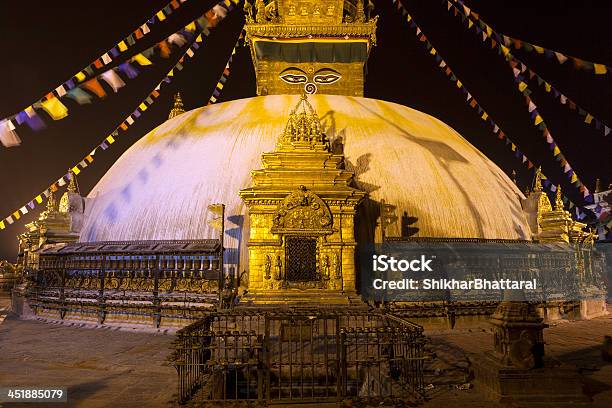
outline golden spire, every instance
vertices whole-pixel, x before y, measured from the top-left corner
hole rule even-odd
[[[534,189],[533,191],[536,192],[541,192],[542,190],[542,179],[541,166],[537,168],[535,176]]]
[[[562,189],[560,183],[557,187],[556,197],[555,202],[555,211],[564,211],[564,204],[562,198]]]
[[[183,105],[182,96],[181,98],[180,92],[177,92],[174,96],[174,104],[169,114],[168,119],[171,119],[184,113],[185,111]]]
[[[57,205],[54,194],[52,190],[50,190],[46,206],[46,212],[49,213],[56,211],[56,207]]]
[[[78,185],[76,181],[76,176],[72,170],[70,168],[69,172],[70,176],[70,181],[67,187],[67,191],[73,193],[78,193]]]
[[[296,106],[291,112],[284,131],[279,140],[279,148],[288,148],[305,147],[310,149],[315,145],[326,145],[325,135],[324,137],[320,120],[315,110],[309,102],[306,94],[302,94],[300,100]]]

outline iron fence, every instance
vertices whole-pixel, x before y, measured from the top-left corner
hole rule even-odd
[[[424,340],[421,327],[402,319],[377,311],[342,309],[317,310],[296,308],[283,310],[245,309],[209,313],[206,317],[179,331],[169,360],[178,372],[178,399],[181,404],[191,401],[257,401],[266,403],[335,402],[349,398],[365,399],[398,398],[419,394],[423,386]]]

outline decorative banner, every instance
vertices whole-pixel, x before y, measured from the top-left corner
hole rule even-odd
[[[463,0],[451,0],[460,6],[452,4],[450,0],[447,0],[448,10],[454,9],[454,16],[460,16],[462,20],[467,26],[468,31],[474,26],[477,36],[481,36],[484,43],[488,38],[491,42],[491,48],[497,48],[500,54],[506,56],[512,55],[509,51],[510,44],[506,47],[504,39],[506,36],[497,32],[482,19],[480,19],[479,15],[464,5]],[[610,133],[611,128],[558,90],[533,70],[528,67],[514,56],[511,56],[520,63],[520,69],[522,73],[528,71],[529,79],[536,79],[539,86],[544,88],[547,93],[551,93],[558,102],[563,105],[574,111],[583,119],[583,123],[595,127],[596,130],[600,131],[607,137]]]
[[[220,95],[223,88],[229,77],[230,73],[230,66],[233,60],[233,57],[236,53],[240,43],[243,37],[243,31],[241,31],[239,38],[236,43],[232,50],[231,54],[226,64],[223,72],[219,80],[216,85],[214,90],[207,104],[208,105],[216,103],[218,98]]]
[[[518,90],[524,95],[526,104],[534,125],[541,131],[544,138],[549,145],[555,159],[559,164],[570,183],[578,189],[587,203],[593,203],[593,198],[588,189],[580,180],[561,151],[551,134],[543,118],[533,100],[530,98],[531,92],[524,78],[520,75],[521,71],[525,71],[527,67],[523,62],[514,57],[508,48],[496,41],[493,37],[499,38],[499,34],[493,30],[491,26],[479,19],[480,25],[476,25],[476,33],[482,35],[483,42],[489,38],[492,42],[492,47],[498,47],[499,54],[503,56],[509,64],[513,71]],[[456,13],[460,13],[470,28],[470,21],[474,25],[474,12],[467,8],[462,4],[462,0],[452,0],[463,6],[463,10],[453,4],[448,0],[447,1],[449,9],[453,6]],[[478,32],[480,26],[485,28]],[[519,69],[518,66],[526,68],[523,70]]]
[[[36,206],[42,204],[45,199],[49,196],[51,191],[56,192],[61,187],[65,185],[69,182],[71,172],[77,175],[91,164],[94,160],[96,154],[107,149],[114,143],[121,132],[126,132],[128,129],[155,101],[159,97],[162,86],[171,83],[174,76],[174,71],[182,71],[184,63],[191,59],[206,37],[210,34],[210,30],[201,25],[195,34],[195,39],[173,67],[167,74],[129,116],[110,134],[86,156],[82,160],[71,167],[69,171],[50,186],[19,209],[15,211],[0,221],[0,230],[5,229],[7,225],[11,225],[23,215]],[[223,8],[224,12],[215,13],[208,16],[209,26],[213,27],[223,20],[227,13],[233,9],[239,0],[226,0],[216,5]]]
[[[93,73],[110,64],[124,52],[134,45],[150,32],[150,27],[157,21],[163,21],[175,10],[189,0],[172,0],[162,9],[157,12],[131,33],[120,41],[112,48],[93,61],[68,80],[51,91],[44,97],[32,104],[31,107],[44,102],[51,95],[60,98],[64,96],[78,84],[94,76]],[[10,118],[6,118],[0,121],[1,123]]]
[[[466,102],[480,117],[483,121],[489,125],[493,133],[511,149],[514,157],[522,163],[528,169],[535,171],[536,167],[518,147],[506,134],[501,128],[490,116],[458,78],[439,53],[433,46],[421,29],[415,22],[413,18],[404,7],[399,0],[392,0],[396,5],[398,10],[407,21],[411,29],[415,30],[415,34],[418,40],[424,44],[429,53],[436,61],[437,65],[465,96]],[[547,181],[543,186],[553,193],[556,192],[556,187],[551,183]],[[566,196],[563,196],[564,202],[569,203],[569,207],[572,208],[576,205],[568,199]]]
[[[504,44],[508,48],[513,46],[516,50],[521,49],[543,55],[550,59],[555,59],[562,65],[569,60],[573,62],[572,66],[576,69],[592,72],[597,75],[604,75],[610,73],[612,67],[602,64],[591,62],[556,51],[502,34],[496,37],[497,41]],[[488,36],[492,36],[489,31],[490,27],[483,23],[478,14],[465,5],[462,0],[447,0],[449,12],[452,6],[451,1],[452,1],[460,6],[453,11],[456,17],[458,11],[476,21],[477,29],[479,28],[485,32]],[[468,24],[471,29],[474,22]]]
[[[192,39],[194,31],[199,28],[208,33],[209,28],[213,27],[224,17],[222,9],[227,9],[228,5],[237,2],[237,0],[223,0],[208,11],[202,16],[162,41],[135,55],[128,61],[106,71],[86,81],[84,74],[81,78],[82,83],[72,86],[69,91],[63,93],[63,97],[70,98],[81,104],[91,103],[93,97],[104,98],[106,94],[101,82],[107,83],[115,93],[126,84],[119,74],[123,75],[126,80],[136,78],[139,74],[137,66],[153,65],[149,58],[155,55],[155,51],[159,50],[160,56],[167,58],[172,51],[171,44],[175,47],[180,47]],[[60,101],[60,97],[56,97],[54,93],[50,93],[41,100],[15,115],[0,121],[0,142],[6,147],[12,147],[20,144],[20,139],[16,130],[16,125],[21,125],[25,122],[31,129],[36,131],[44,128],[45,124],[40,115],[40,109],[44,110],[53,120],[60,120],[68,115],[68,110]]]

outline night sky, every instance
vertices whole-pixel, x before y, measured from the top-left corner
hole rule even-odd
[[[168,0],[106,0],[97,2],[28,0],[2,2],[0,16],[0,117],[11,115],[28,106],[101,55],[166,4]],[[522,190],[530,181],[530,174],[466,103],[463,95],[436,66],[432,58],[388,1],[378,0],[375,13],[380,15],[377,47],[372,51],[367,70],[365,96],[403,104],[436,116],[454,128],[510,175],[515,168]],[[26,203],[56,180],[100,143],[146,96],[174,61],[175,54],[168,60],[161,60],[115,94],[84,107],[67,101],[70,116],[56,123],[45,117],[48,128],[37,133],[21,127],[22,146],[9,149],[0,147],[0,219],[5,217]],[[555,184],[561,179],[561,172],[539,130],[534,127],[507,64],[448,11],[440,0],[403,0],[406,6],[429,39],[461,80],[508,135],[533,162],[543,166],[544,171]],[[467,4],[499,32],[594,62],[612,65],[612,38],[609,27],[612,16],[612,3],[608,0],[465,0]],[[187,110],[206,104],[221,73],[244,21],[240,7],[218,27],[157,101],[110,149],[96,154],[96,161],[78,176],[81,193],[85,196],[117,158],[132,144],[166,119],[175,91],[182,92]],[[592,190],[597,176],[607,186],[612,180],[612,136],[582,124],[582,119],[531,82],[532,95],[559,146],[583,182]],[[512,50],[515,54],[561,91],[608,125],[612,125],[612,75],[597,76],[536,54]],[[219,101],[255,96],[255,82],[249,50],[243,47],[235,58],[230,78]],[[190,0],[162,23],[157,23],[136,49],[141,50],[160,40],[195,18],[216,1]],[[0,259],[15,260],[17,249],[16,235],[22,232],[24,224],[34,219],[44,206],[39,207],[0,233]],[[575,190],[566,184],[569,197],[577,197]]]

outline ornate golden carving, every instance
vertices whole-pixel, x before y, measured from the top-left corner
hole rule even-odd
[[[288,195],[281,203],[278,207],[273,219],[272,233],[290,232],[309,233],[331,233],[332,215],[323,200],[304,186],[300,186],[298,190]]]
[[[173,107],[170,112],[168,118],[169,119],[171,119],[184,113],[185,111],[183,104],[182,98],[180,92],[177,92],[174,96],[174,102]]]

